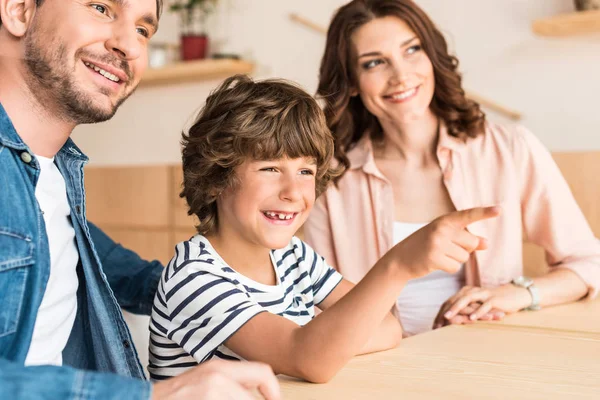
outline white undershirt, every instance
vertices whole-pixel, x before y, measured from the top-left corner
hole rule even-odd
[[[464,267],[459,272],[452,274],[437,270],[423,277],[409,281],[396,301],[397,306],[396,315],[402,323],[404,335],[409,336],[425,332],[431,329],[435,318],[442,304],[462,288],[464,280]],[[424,223],[410,223],[394,222],[393,233],[394,244],[400,242],[425,225]]]
[[[46,289],[39,308],[34,328],[32,340],[25,363],[27,365],[62,365],[62,352],[65,347],[71,332],[76,315],[78,279],[76,269],[79,257],[75,241],[75,232],[69,219],[70,211],[64,178],[54,163],[54,159],[36,156],[40,166],[40,173],[35,192],[35,196],[42,211],[49,243],[50,257],[50,274]]]

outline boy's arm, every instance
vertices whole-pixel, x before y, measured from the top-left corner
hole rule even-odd
[[[150,399],[151,384],[147,381],[119,376],[119,375],[78,370],[68,367],[46,366],[36,366],[26,367],[0,358],[0,399],[34,399],[41,398],[50,400],[77,399],[83,398],[90,399],[133,399]]]
[[[153,302],[163,268],[162,264],[157,260],[150,262],[142,259],[134,252],[123,247],[116,243],[94,224],[88,222],[90,233],[102,265],[103,270],[120,306],[131,313],[150,315]]]
[[[402,326],[390,310],[362,349],[356,355],[372,353],[396,347],[402,336]],[[317,307],[324,311],[333,305],[353,289],[355,285],[349,281],[343,279],[337,287]]]
[[[226,346],[236,353],[248,360],[258,360],[269,363],[275,372],[298,377],[317,383],[327,382],[351,358],[362,351],[384,321],[402,288],[409,277],[401,268],[387,260],[382,260],[366,277],[334,304],[323,311],[304,327],[277,315],[269,313],[261,313],[252,318],[225,342]],[[401,330],[398,322],[382,325],[392,332],[383,332],[378,336],[387,338],[380,346],[373,346],[373,351],[394,347],[401,338]],[[338,292],[337,296],[348,288],[345,283],[331,293]]]
[[[268,313],[259,314],[253,317],[226,341],[227,347],[248,360],[258,360],[269,363],[276,372],[299,377],[314,382],[325,382],[332,378],[349,359],[363,350],[371,338],[378,332],[402,288],[408,280],[425,275],[436,269],[455,273],[475,249],[485,249],[485,242],[465,229],[467,225],[478,220],[498,216],[499,208],[490,207],[460,211],[438,219],[415,233],[395,246],[381,258],[365,277],[345,295],[303,327],[281,317]],[[399,339],[400,329],[396,326],[396,332],[386,337]]]

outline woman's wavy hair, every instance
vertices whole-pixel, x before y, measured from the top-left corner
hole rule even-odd
[[[347,154],[365,134],[369,134],[373,140],[383,139],[383,131],[376,117],[367,110],[363,104],[360,96],[352,96],[353,89],[358,87],[357,76],[355,70],[355,51],[352,46],[351,37],[356,30],[365,24],[377,18],[393,16],[403,20],[417,35],[425,52],[433,65],[435,84],[434,95],[430,106],[432,110],[446,125],[450,135],[461,138],[474,137],[483,132],[485,115],[481,110],[479,104],[467,98],[461,84],[462,78],[458,71],[458,59],[448,53],[447,43],[442,34],[423,10],[410,0],[354,0],[337,10],[328,29],[325,51],[321,63],[317,96],[323,100],[327,123],[333,134],[335,142],[335,158],[347,169],[350,165]]]
[[[200,235],[213,232],[218,223],[217,197],[227,188],[235,187],[237,182],[234,170],[246,160],[274,160],[286,157],[290,158],[309,157],[316,161],[317,171],[315,178],[317,196],[321,194],[331,180],[341,174],[343,168],[332,165],[334,146],[333,138],[326,124],[324,113],[314,98],[303,90],[290,82],[276,79],[254,81],[244,75],[236,75],[227,79],[208,96],[206,103],[188,132],[182,134],[183,189],[180,195],[186,199],[189,207],[188,214],[197,216],[200,222],[196,227]]]

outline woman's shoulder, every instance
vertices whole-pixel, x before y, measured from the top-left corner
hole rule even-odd
[[[491,149],[502,152],[506,151],[513,152],[518,148],[524,146],[529,147],[530,141],[536,141],[535,137],[530,130],[522,125],[517,124],[511,125],[498,123],[487,120],[484,126],[484,132],[476,137],[467,141],[467,147],[479,154],[485,154],[485,151]]]

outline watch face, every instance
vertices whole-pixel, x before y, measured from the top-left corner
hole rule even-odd
[[[533,282],[534,281],[530,278],[525,276],[519,276],[513,280],[513,283],[518,286],[525,287],[526,287],[530,286]]]

